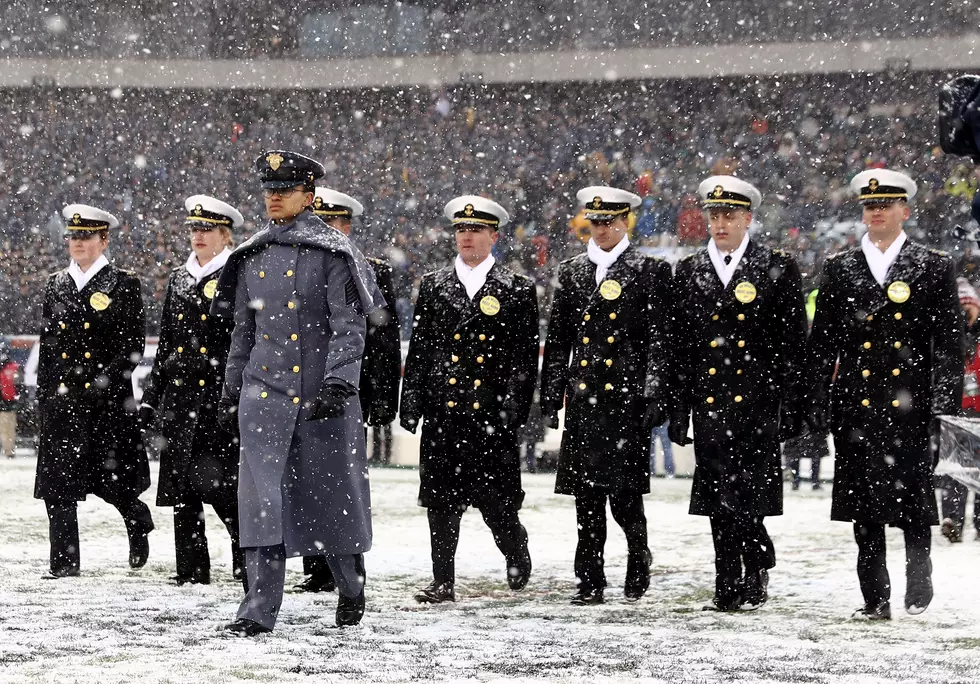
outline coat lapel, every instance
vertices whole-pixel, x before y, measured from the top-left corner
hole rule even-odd
[[[440,272],[437,284],[437,291],[441,292],[452,308],[458,312],[461,321],[465,321],[473,315],[474,304],[468,297],[465,288],[456,275],[454,267],[450,265]]]
[[[768,278],[769,251],[758,245],[750,239],[745,252],[739,262],[725,290],[725,301],[734,300],[735,289],[739,283],[748,282],[758,287],[763,278]],[[710,269],[714,274],[714,268],[709,256],[708,260]]]
[[[697,286],[707,294],[717,295],[722,291],[723,287],[722,282],[718,275],[710,258],[707,248],[702,248],[693,256],[692,266],[693,278]]]
[[[882,287],[873,276],[862,249],[858,247],[845,254],[841,255],[841,269],[847,276],[853,287],[853,306],[859,318],[874,313],[887,305],[886,287]],[[895,263],[889,271],[889,279],[894,271],[909,243],[906,243]]]
[[[922,246],[907,239],[898,256],[888,271],[886,279],[886,288],[891,282],[900,281],[910,285],[920,279],[926,272],[927,250]]]

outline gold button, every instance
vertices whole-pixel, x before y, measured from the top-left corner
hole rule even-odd
[[[461,335],[458,333],[457,332],[454,336],[454,340],[459,340],[461,339]]]
[[[179,316],[177,317],[179,321],[182,320],[183,320],[184,316],[182,313],[177,315]]]
[[[605,365],[607,365],[607,367],[611,367],[613,364],[613,360],[611,359],[606,359],[605,361]]]
[[[870,405],[870,401],[867,399],[863,399],[861,403],[862,405],[862,406],[866,407]]]
[[[292,400],[294,404],[299,404],[300,402],[300,398],[298,397],[294,397]]]
[[[586,321],[590,321],[591,317],[591,315],[589,314],[585,314],[584,316],[584,320]]]
[[[91,353],[87,351],[84,354],[84,358],[89,359],[91,358]]]
[[[578,386],[578,389],[581,390],[585,390],[587,387],[588,386],[584,383],[580,383]]]
[[[476,360],[478,364],[482,364],[484,361],[484,357],[482,356],[478,356],[476,359]]]
[[[62,329],[66,329],[67,326],[66,325],[64,322],[59,322],[60,328]]]
[[[268,334],[263,334],[263,338],[266,340],[269,340],[270,338]]]
[[[585,337],[582,338],[582,343],[585,344],[589,344],[591,338]]]
[[[268,397],[268,393],[266,391],[262,391],[260,395],[261,399],[262,397],[263,399]]]
[[[744,398],[740,395],[736,395],[734,398],[734,400],[736,403],[740,403],[743,399]]]
[[[714,314],[713,316],[712,314],[712,320],[715,321],[719,320],[719,316],[718,314]]]
[[[456,355],[452,355],[452,357],[451,358],[453,362],[457,362],[459,361],[459,357]]]
[[[609,336],[607,339],[607,343],[610,344],[614,343],[615,341],[615,337],[613,336]]]
[[[588,361],[584,359],[580,361],[580,366],[585,367],[589,366],[588,365]]]
[[[478,410],[480,407],[480,406],[479,402],[474,402],[473,404],[473,408],[474,410]]]
[[[709,396],[706,400],[706,403],[711,404],[713,404],[715,401],[714,397]]]
[[[899,376],[901,372],[900,369],[896,368],[892,370],[892,375],[895,376]]]
[[[618,315],[614,312],[613,312],[609,314],[609,319],[612,320],[616,320],[617,316]]]
[[[294,365],[292,369],[294,373],[298,373],[300,372],[300,368],[298,365]]]
[[[745,346],[745,342],[743,340],[739,340],[737,344],[737,345],[739,348],[743,348]]]
[[[206,383],[205,380],[201,379],[200,381],[199,379],[199,386],[205,386]]]
[[[295,304],[293,301],[289,301],[286,306],[290,309],[294,309],[295,308]]]
[[[261,367],[263,371],[267,372],[268,371],[268,367],[266,365],[262,365]]]
[[[447,404],[448,407],[451,408],[455,407],[455,402],[453,401],[448,401]]]
[[[294,275],[294,271],[290,269],[291,270],[287,270],[286,275],[287,277],[291,277]]]
[[[714,376],[717,372],[716,368],[709,368],[708,373],[710,375]]]
[[[900,401],[898,400],[893,400],[891,403],[893,407],[897,407],[896,408],[900,406]]]
[[[177,348],[177,352],[180,353],[184,352],[183,351],[182,345]]]
[[[896,341],[893,346],[894,346],[895,349],[899,349],[902,347],[902,343],[900,341]]]
[[[718,346],[718,342],[716,340],[712,340],[710,343],[710,347],[715,348]]]
[[[62,352],[61,357],[63,359],[67,359],[67,353]]]
[[[85,389],[87,389],[91,387],[90,383],[85,383]],[[62,386],[64,386],[63,384]]]
[[[294,333],[294,334],[291,335],[290,338],[292,341],[297,341],[298,339],[298,335]]]
[[[478,379],[474,381],[474,387],[480,387],[482,383],[481,380]]]
[[[265,272],[264,271],[260,271],[259,273],[259,277],[262,278],[266,277],[265,276]]]
[[[481,341],[485,341],[486,339],[486,338],[485,334],[480,334],[479,336],[479,340]]]
[[[865,378],[869,377],[871,373],[870,374],[870,370],[866,369],[864,370],[862,370],[862,376]]]
[[[863,343],[863,348],[866,349],[870,349],[872,345],[870,341],[865,341],[867,342]]]
[[[744,321],[745,319],[745,315],[740,313],[739,315],[738,313],[737,319],[740,321]]]
[[[199,350],[201,354],[205,354],[207,351],[206,347],[204,347],[202,346]]]
[[[873,321],[874,318],[873,315],[869,315],[866,317],[866,321]]]
[[[901,312],[897,312],[894,314],[894,318],[897,320],[901,320],[902,318],[902,314]]]
[[[450,385],[454,385],[457,383],[457,379],[455,378],[450,378],[448,382],[449,382]]]
[[[736,372],[737,375],[741,375],[743,374],[743,370],[742,369],[738,369]]]
[[[84,330],[85,329],[89,329],[90,328],[90,324],[89,322],[85,322],[83,325]]]
[[[605,390],[608,391],[612,390],[613,389],[613,385],[609,383],[608,382],[605,386]]]
[[[204,321],[208,320],[207,319],[207,315],[206,314],[202,314],[201,316],[201,320]]]

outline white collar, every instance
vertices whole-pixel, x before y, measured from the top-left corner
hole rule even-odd
[[[483,286],[489,273],[495,263],[495,259],[491,253],[483,262],[472,268],[465,264],[461,256],[457,255],[454,266],[457,277],[464,286],[468,296],[471,300]]]
[[[195,280],[195,284],[199,284],[203,279],[219,270],[224,266],[231,254],[231,250],[226,246],[223,250],[216,255],[204,266],[200,266],[196,254],[192,251],[184,267]]]
[[[71,260],[67,271],[75,283],[76,287],[79,292],[105,267],[109,265],[109,261],[103,253],[92,265],[87,271],[83,272],[75,261]]]
[[[899,235],[886,250],[882,251],[873,244],[867,233],[862,237],[861,248],[872,274],[879,285],[883,287],[887,280],[887,274],[897,257],[902,247],[907,240],[907,235],[903,229]]]
[[[591,237],[587,245],[587,255],[589,260],[596,265],[596,270],[595,277],[597,286],[604,280],[609,270],[623,252],[629,247],[630,243],[628,236],[624,235],[620,242],[609,251],[603,251]]]
[[[726,265],[724,261],[724,256],[717,246],[713,238],[709,240],[707,249],[709,256],[719,278],[722,282],[723,286],[727,288],[741,259],[745,252],[749,243],[749,234],[747,230],[740,244],[734,251],[730,253],[731,261]]]

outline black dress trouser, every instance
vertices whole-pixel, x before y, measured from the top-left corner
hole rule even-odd
[[[180,502],[174,506],[174,527],[177,577],[204,583],[210,582],[210,558],[206,536],[203,503],[197,499]],[[231,539],[233,575],[236,579],[241,579],[244,571],[244,555],[239,546],[239,527],[237,503],[216,503],[211,505],[224,524]]]
[[[739,596],[744,567],[745,576],[773,568],[776,564],[774,545],[764,525],[762,516],[727,511],[723,513],[711,515],[710,521],[715,552],[716,583],[715,600],[721,603],[729,603]]]
[[[575,500],[578,537],[574,565],[575,574],[580,583],[580,588],[589,591],[604,589],[606,585],[604,569],[604,548],[607,536],[606,515],[606,503],[607,497],[613,518],[622,529],[627,539],[628,555],[627,582],[632,577],[641,577],[646,574],[649,556],[647,526],[641,493],[629,491],[613,492],[593,488],[575,494]]]
[[[427,512],[430,534],[431,556],[433,571],[433,579],[438,583],[455,582],[455,557],[459,538],[461,521],[464,510],[455,508],[435,508],[429,507]],[[525,553],[527,545],[527,532],[519,520],[517,505],[512,501],[501,500],[482,502],[480,511],[485,523],[492,533],[496,546],[504,556],[508,567],[516,566]]]
[[[886,539],[885,524],[854,522],[854,533],[858,548],[857,570],[859,581],[866,606],[875,607],[890,601],[891,590],[890,579],[886,564]],[[928,524],[901,523],[897,526],[904,530],[906,553],[906,600],[922,591],[931,592],[931,530]]]

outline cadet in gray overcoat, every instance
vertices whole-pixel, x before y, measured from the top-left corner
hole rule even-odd
[[[293,152],[270,151],[257,158],[256,165],[262,181],[269,224],[232,253],[220,278],[211,314],[227,316],[233,312],[235,322],[222,397],[221,425],[241,432],[239,491],[240,543],[245,552],[249,590],[234,621],[225,627],[229,633],[245,637],[272,630],[281,604],[287,556],[325,555],[338,585],[337,625],[357,624],[364,612],[364,554],[371,546],[370,495],[361,409],[357,395],[367,316],[384,303],[369,265],[345,235],[331,229],[308,211],[314,196],[314,181],[325,173],[318,162]]]

